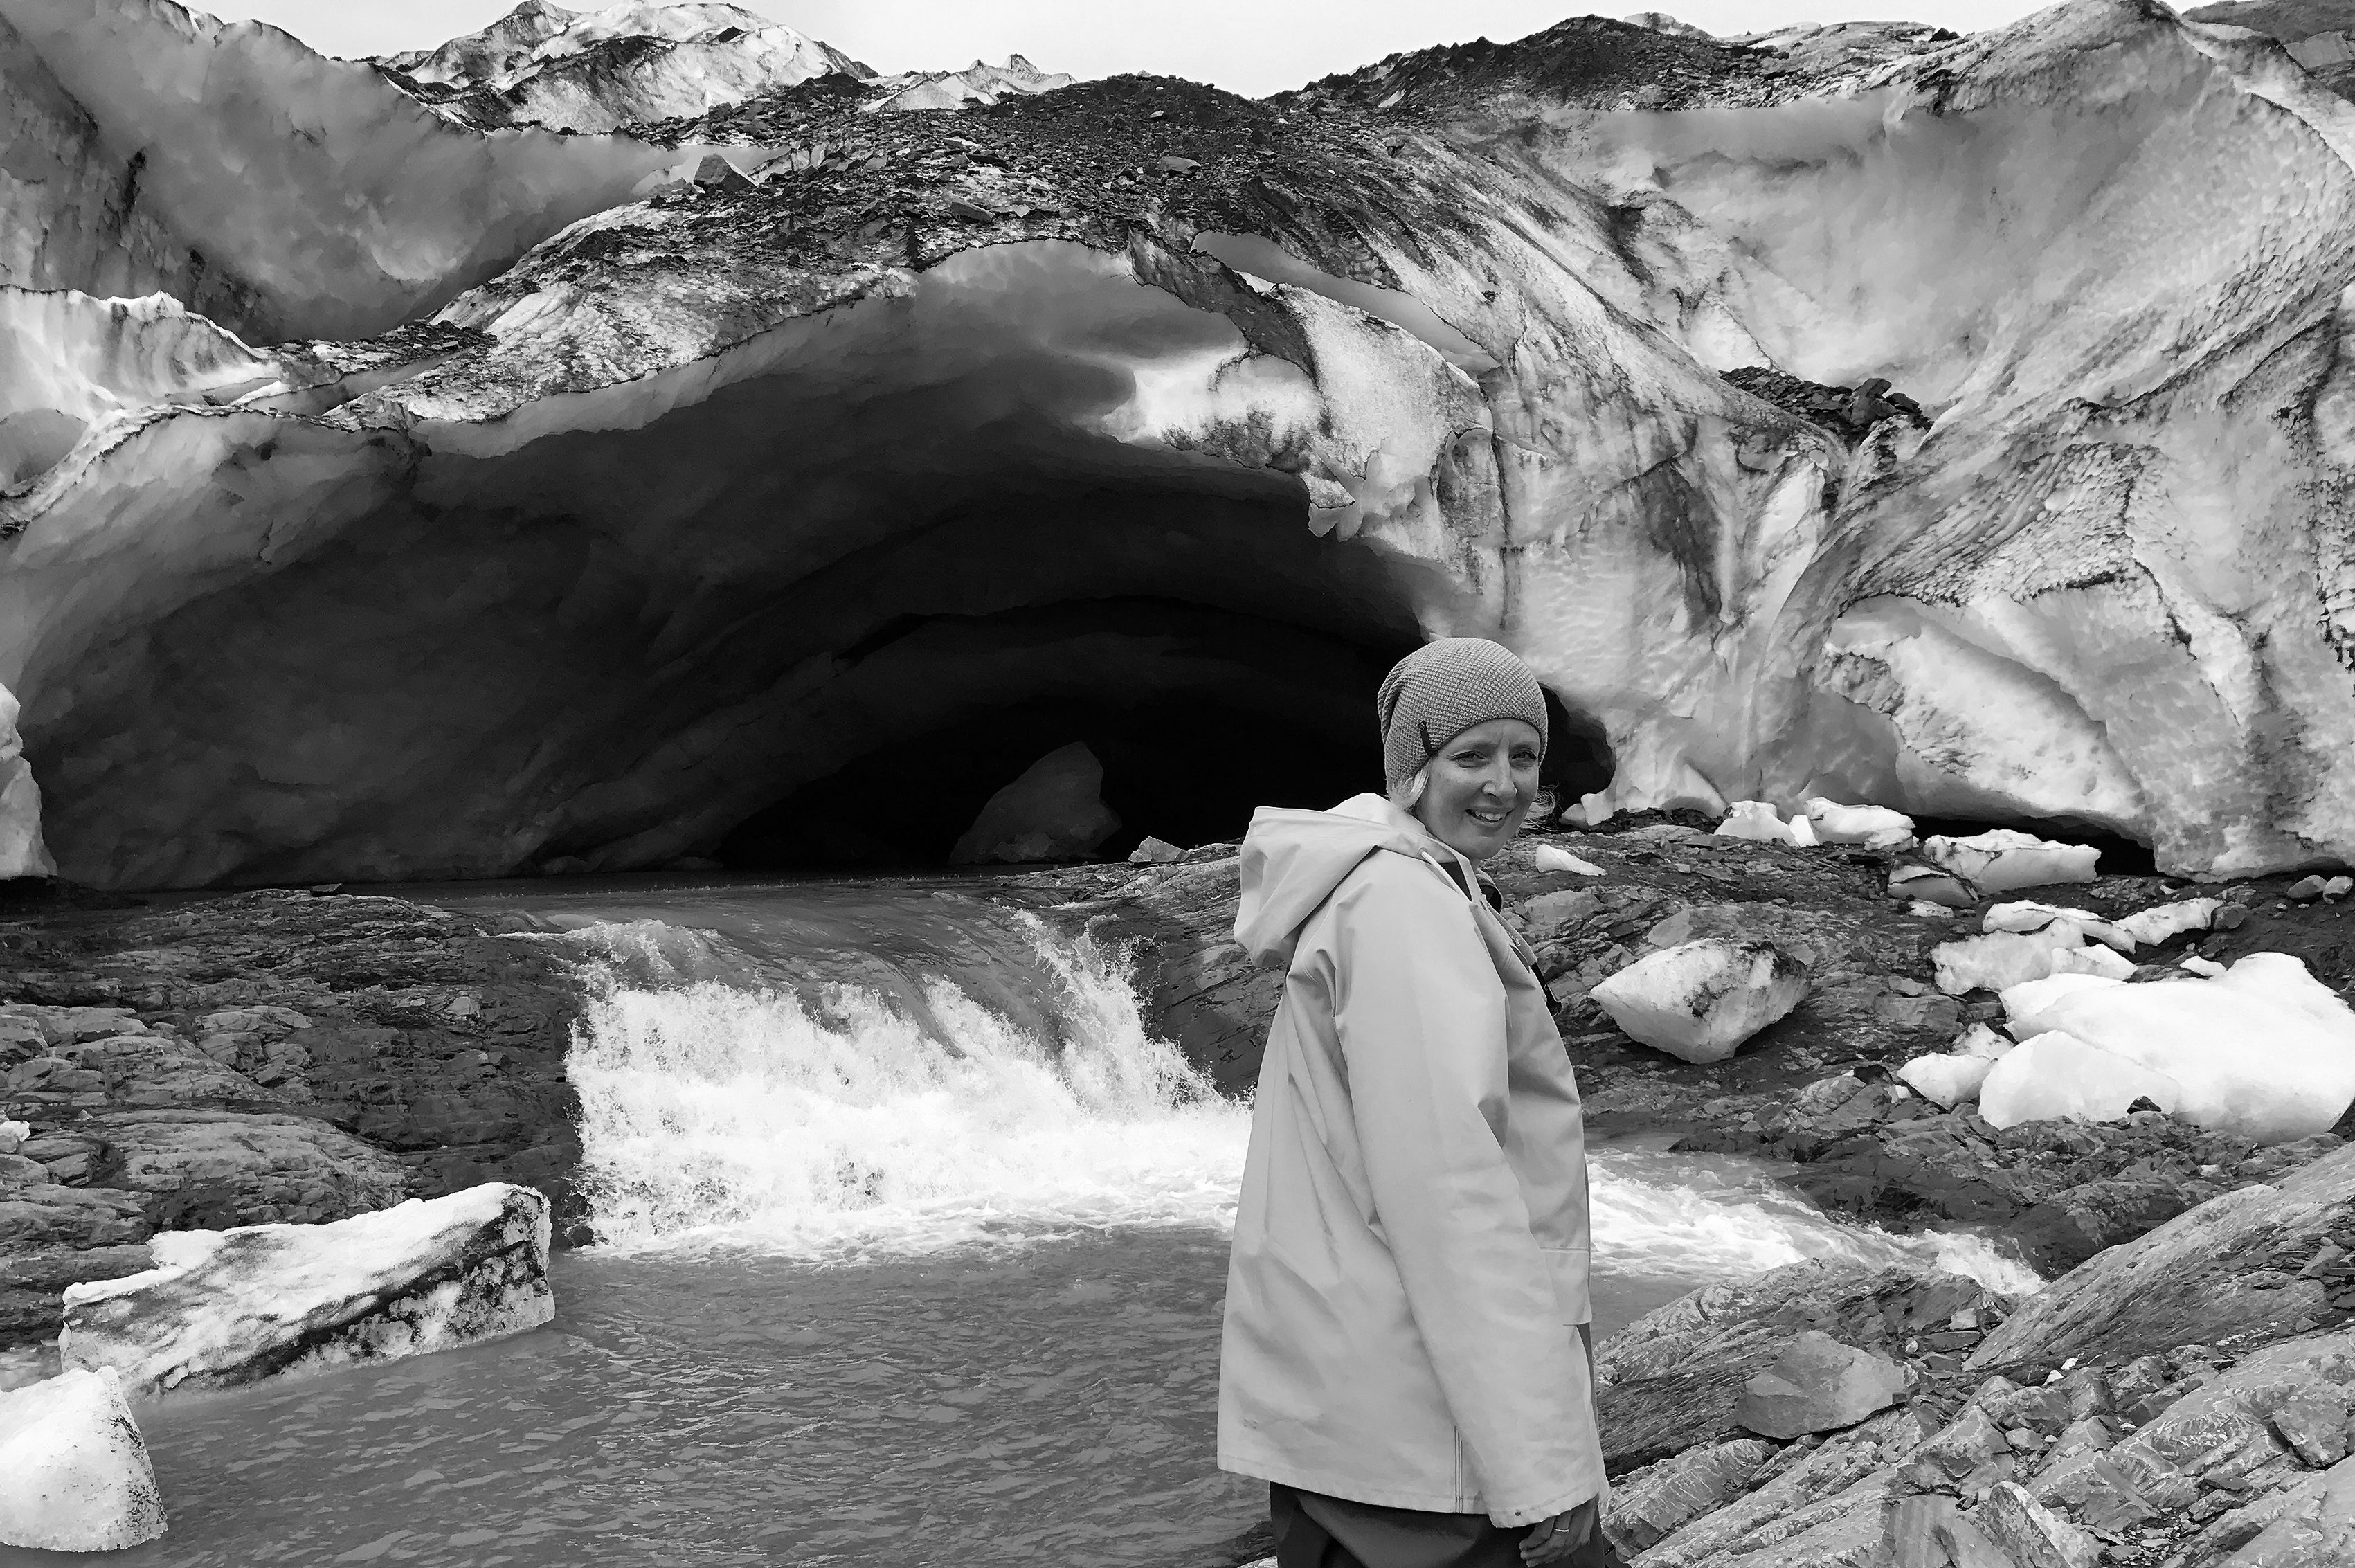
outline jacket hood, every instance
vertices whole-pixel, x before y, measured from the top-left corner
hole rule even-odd
[[[1241,893],[1234,930],[1236,939],[1261,965],[1288,965],[1301,928],[1369,854],[1385,850],[1422,859],[1438,848],[1415,818],[1378,795],[1365,793],[1326,811],[1265,807],[1256,810],[1241,848]]]

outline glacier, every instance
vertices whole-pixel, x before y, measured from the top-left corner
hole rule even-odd
[[[375,63],[325,60],[279,31],[133,1],[0,0],[0,70],[29,108],[0,157],[0,349],[37,368],[0,389],[0,684],[19,705],[20,757],[0,762],[0,850],[96,886],[171,886],[645,868],[712,855],[812,791],[932,766],[941,855],[990,793],[1058,744],[1054,710],[1127,724],[1105,785],[1190,794],[1205,763],[1171,738],[1215,712],[1334,770],[1366,751],[1361,697],[1391,658],[1431,635],[1496,635],[1530,661],[1593,760],[1581,810],[1854,801],[1930,819],[2070,826],[2142,840],[2169,871],[2240,874],[2355,857],[2355,576],[2349,556],[2355,113],[2270,40],[2133,0],[2077,0],[1962,39],[1898,24],[1730,43],[1583,17],[1513,45],[1423,52],[1259,102],[1162,78],[943,93],[965,106],[879,112],[877,81],[782,38],[688,25],[712,6],[525,10],[452,52]],[[612,123],[566,134],[527,101],[488,130],[423,99],[559,77],[621,35],[728,54],[643,99],[597,87]],[[1721,373],[1753,367],[1916,402],[1857,436],[1749,394]]]

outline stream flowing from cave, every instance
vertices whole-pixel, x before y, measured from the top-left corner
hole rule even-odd
[[[142,1418],[172,1516],[169,1535],[119,1559],[131,1564],[435,1563],[1205,1564],[1264,1512],[1264,1490],[1213,1466],[1218,1339],[1226,1244],[1249,1110],[1218,1097],[1141,1019],[1124,958],[1055,918],[993,901],[982,879],[757,881],[637,878],[432,888],[419,895],[449,907],[527,912],[542,930],[511,939],[561,944],[592,965],[598,996],[571,1053],[600,1243],[556,1259],[557,1322],[504,1343],[149,1406]],[[1812,1256],[1945,1264],[2018,1289],[2033,1280],[1974,1237],[1898,1237],[1819,1215],[1754,1162],[1667,1153],[1668,1136],[1600,1144],[1592,1156],[1598,1328],[1604,1333],[1700,1285]]]

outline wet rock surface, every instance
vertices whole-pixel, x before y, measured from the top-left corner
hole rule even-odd
[[[572,1098],[562,1062],[581,997],[569,966],[539,942],[494,933],[485,923],[398,899],[274,891],[101,909],[21,892],[0,911],[0,1121],[22,1122],[28,1136],[0,1161],[0,1348],[54,1335],[64,1287],[147,1270],[157,1232],[327,1221],[503,1179],[548,1192],[561,1231],[581,1214],[568,1180],[579,1157]]]

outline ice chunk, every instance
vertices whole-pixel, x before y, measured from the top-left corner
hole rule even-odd
[[[1736,801],[1730,805],[1727,816],[1714,830],[1714,836],[1760,842],[1789,844],[1794,841],[1791,827],[1781,820],[1776,809],[1771,803],[1756,801]]]
[[[1928,860],[1987,893],[2059,883],[2090,882],[2095,879],[2098,852],[2094,848],[2050,841],[2015,830],[1997,829],[1968,837],[1933,837],[1923,845],[1923,853]]]
[[[1808,818],[1801,815],[1793,816],[1787,825],[1788,840],[1796,847],[1817,847],[1819,841]]]
[[[2082,991],[2122,985],[2123,978],[2079,973],[2064,973],[2000,989],[1999,999],[2006,1012],[2007,1027],[2014,1040],[2023,1040],[2055,1025],[2046,1021],[2046,1016],[2058,999]]]
[[[0,1392],[0,1544],[68,1552],[119,1551],[164,1535],[167,1522],[146,1448],[125,1401],[117,1371],[106,1367],[96,1371],[78,1369],[12,1392]]]
[[[2217,978],[2085,988],[2052,997],[2033,1008],[2034,1028],[2065,1034],[2162,1075],[2179,1087],[2179,1097],[2161,1104],[2202,1127],[2238,1134],[2265,1144],[2286,1142],[2329,1129],[2355,1101],[2355,1012],[2308,975],[2300,960],[2285,954],[2256,954],[2242,959]]]
[[[1949,1049],[1954,1054],[1994,1060],[2014,1049],[2015,1041],[1984,1023],[1975,1023],[1959,1035]],[[2048,982],[2030,982],[2030,985],[2044,985]],[[2071,976],[2068,978],[2094,978],[2090,976]]]
[[[1900,848],[1912,847],[1915,840],[1915,826],[1912,818],[1896,811],[1875,805],[1844,805],[1823,797],[1807,799],[1803,808],[1819,841],[1828,844],[1861,844],[1875,848]]]
[[[2119,925],[2081,909],[2028,901],[2000,903],[1990,908],[1981,919],[1982,930],[1988,932],[2034,933],[2057,926],[2078,933],[2129,955],[2135,951],[2137,940]]]
[[[1918,1093],[1947,1109],[1976,1097],[1996,1061],[1991,1056],[1976,1054],[1949,1053],[1926,1055],[1908,1061],[1895,1075]]]
[[[159,1267],[126,1277],[68,1286],[60,1349],[68,1365],[116,1368],[136,1390],[237,1385],[270,1375],[413,1355],[498,1338],[548,1322],[555,1309],[546,1274],[549,1232],[547,1201],[533,1189],[494,1182],[429,1201],[420,1200],[331,1223],[258,1225],[220,1232],[161,1232],[149,1243]]]
[[[2179,967],[2203,977],[2213,977],[2226,973],[2226,966],[2221,963],[2196,955],[2187,956],[2180,961]]]
[[[1728,1058],[1751,1036],[1789,1013],[1807,993],[1806,966],[1770,944],[1714,937],[1678,944],[1641,959],[1593,987],[1591,996],[1631,1038],[1693,1063],[1710,1063]]]
[[[2148,1098],[2164,1110],[2174,1111],[2184,1098],[2182,1089],[2172,1077],[2055,1029],[2041,1032],[1996,1061],[1979,1087],[1979,1115],[1999,1129],[2031,1120],[2067,1119],[2104,1123],[2123,1118],[2137,1099]],[[2116,992],[2154,991],[2162,987],[2121,987]]]
[[[1605,874],[1604,869],[1556,845],[1540,843],[1532,848],[1531,858],[1538,870],[1568,872],[1582,876],[1598,877]]]
[[[2025,983],[2066,972],[2125,978],[2134,971],[2132,964],[2105,947],[2086,947],[2074,927],[2058,922],[2041,931],[2028,933],[1997,932],[1939,944],[1932,953],[1937,987],[1947,995],[1958,996],[1974,989],[2002,991]]]
[[[2215,911],[2223,905],[2222,899],[2201,897],[2155,906],[2122,918],[2115,924],[2138,944],[2156,944],[2185,932],[2210,930]]]
[[[1889,887],[1892,894],[1955,910],[1968,909],[1977,901],[1977,896],[1966,883],[1949,873],[1927,866],[1902,866],[1891,870]]]
[[[0,1155],[14,1155],[31,1136],[31,1129],[28,1124],[19,1121],[0,1119]]]
[[[1104,770],[1085,742],[1074,741],[1048,753],[992,795],[950,852],[951,864],[1038,862],[1084,858],[1120,827],[1120,818],[1101,798]]]

